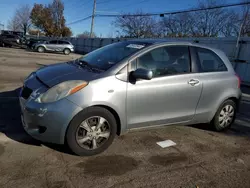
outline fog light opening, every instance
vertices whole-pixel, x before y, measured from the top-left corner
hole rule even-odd
[[[39,126],[38,129],[40,134],[44,133],[45,132],[47,128],[43,126]]]

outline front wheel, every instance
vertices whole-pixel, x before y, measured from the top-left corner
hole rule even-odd
[[[70,124],[66,134],[66,140],[69,147],[72,151],[78,155],[84,156],[88,156],[95,155],[102,152],[108,148],[111,144],[116,134],[117,126],[116,121],[112,113],[106,109],[99,107],[91,107],[85,110],[84,110],[75,116]]]
[[[41,46],[37,48],[38,52],[40,53],[44,53],[45,52],[45,48]]]
[[[63,51],[65,55],[69,55],[71,53],[70,49],[64,49],[64,51]]]
[[[220,106],[215,115],[211,123],[216,131],[222,131],[230,127],[233,123],[235,119],[236,113],[236,106],[235,102],[231,100],[227,100]]]

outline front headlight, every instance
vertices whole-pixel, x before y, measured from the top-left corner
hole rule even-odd
[[[57,101],[72,94],[73,94],[87,86],[88,84],[87,82],[80,80],[72,80],[74,81],[69,81],[63,82],[51,88],[46,92],[40,95],[36,100],[36,102],[43,103],[48,103]]]

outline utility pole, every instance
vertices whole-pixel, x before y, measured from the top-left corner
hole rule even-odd
[[[94,0],[93,8],[92,17],[91,26],[90,37],[93,38],[93,34],[94,30],[93,32],[94,28],[94,21],[96,10],[96,0]]]

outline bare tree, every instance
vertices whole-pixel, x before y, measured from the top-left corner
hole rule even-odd
[[[192,31],[195,21],[190,13],[184,13],[183,14],[171,15],[164,18],[161,23],[162,29],[163,31],[164,29],[164,36],[179,37],[186,37],[191,36]]]
[[[7,28],[10,30],[15,31],[21,31],[21,29],[18,17],[15,15],[14,14],[13,18],[11,18],[8,22]]]
[[[219,8],[217,9],[204,10],[190,13],[184,13],[173,15],[168,16],[163,19],[161,24],[166,36],[177,37],[205,37],[228,36],[237,36],[239,28],[239,18],[238,13],[232,10],[228,9]],[[218,2],[214,0],[201,0],[196,8],[207,8],[217,6]]]
[[[238,36],[240,28],[240,17],[238,13],[232,10],[230,10],[230,12],[229,10],[226,18],[225,18],[223,26],[221,30],[221,35],[227,37],[234,37]]]
[[[228,15],[227,10],[222,8],[217,8],[219,9],[206,10],[195,12],[191,15],[196,19],[196,21],[193,28],[192,26],[192,31],[193,35],[198,36],[208,37],[212,37],[219,36],[221,31],[225,24],[225,20],[227,19]],[[218,5],[217,1],[215,0],[207,0],[199,2],[198,8],[207,8],[212,7]]]
[[[22,29],[24,33],[25,35],[28,31],[31,25],[31,20],[30,18],[31,10],[29,6],[30,5],[24,5],[22,6],[16,10],[16,15],[19,21],[21,29]]]
[[[241,14],[239,15],[241,24],[241,36],[250,36],[250,5],[246,5],[242,7],[241,10]],[[247,0],[242,0],[242,2],[247,2]]]
[[[15,31],[23,31],[25,35],[27,33],[31,25],[30,15],[31,11],[29,5],[24,5],[16,9],[15,13],[13,17],[9,22],[8,25],[8,29]]]
[[[155,20],[151,17],[146,15],[144,16],[135,16],[138,15],[145,15],[141,12],[138,12],[134,14],[127,14],[123,16],[117,17],[113,24],[114,25],[119,28],[121,35],[125,36],[123,37],[136,38],[143,38],[154,37],[155,33],[155,26],[158,24],[156,20]]]

